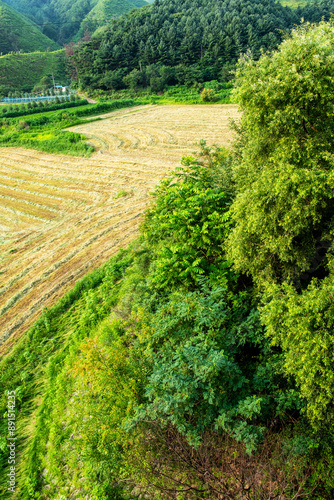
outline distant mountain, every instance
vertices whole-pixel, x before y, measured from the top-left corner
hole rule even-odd
[[[57,50],[60,46],[42,33],[37,25],[31,20],[21,14],[0,0],[0,53],[6,54],[12,51],[21,51],[25,52],[44,51],[48,49]]]
[[[4,0],[4,4],[5,3],[20,13],[31,19],[34,22],[38,24],[40,29],[45,35],[54,40],[57,40],[58,32],[58,25],[52,25],[48,26],[46,23],[57,22],[57,16],[50,5],[51,0]]]
[[[51,0],[50,5],[59,18],[60,22],[58,36],[58,41],[63,43],[73,39],[78,39],[84,35],[85,30],[88,30],[91,34],[99,27],[107,24],[112,18],[115,18],[133,9],[147,4],[146,0]]]
[[[140,7],[148,3],[144,0],[3,0],[9,5],[32,20],[39,25],[41,30],[45,35],[61,44],[66,43],[73,39],[83,35],[86,28],[92,33],[97,28],[105,24],[111,19],[117,17],[133,8]]]
[[[83,20],[78,35],[82,36],[87,29],[90,33],[94,33],[96,29],[107,24],[110,20],[119,16],[135,8],[138,8],[148,4],[148,2],[144,0],[99,0],[85,18]]]

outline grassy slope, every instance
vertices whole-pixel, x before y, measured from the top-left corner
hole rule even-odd
[[[65,84],[69,78],[66,76],[65,55],[64,49],[52,52],[34,52],[27,54],[10,54],[0,57],[0,63],[1,85],[7,87],[11,90],[29,90],[44,76],[53,74],[57,83],[61,84]]]
[[[16,389],[17,399],[17,434],[19,438],[16,450],[18,458],[17,462],[18,480],[17,490],[15,494],[6,491],[6,453],[0,453],[0,495],[2,499],[29,499],[28,489],[23,485],[28,475],[33,491],[39,482],[39,470],[47,441],[50,424],[49,418],[52,408],[50,401],[57,378],[61,373],[67,357],[73,352],[80,341],[91,333],[92,325],[98,325],[110,312],[110,307],[116,304],[122,271],[131,261],[132,250],[121,251],[108,263],[83,279],[51,309],[46,311],[9,355],[0,362],[0,378],[1,396],[0,403],[2,414],[6,411],[7,399],[4,391]],[[6,419],[1,419],[1,435],[6,434]],[[95,308],[98,300],[99,307]]]
[[[132,251],[130,247],[127,251],[122,250],[106,264],[84,278],[51,309],[45,312],[19,343],[14,348],[11,353],[0,360],[0,399],[1,415],[5,414],[7,403],[6,391],[15,388],[17,416],[16,425],[18,440],[16,444],[16,469],[18,483],[14,494],[7,491],[7,451],[6,446],[7,424],[6,417],[0,420],[0,498],[4,500],[8,498],[20,500],[31,498],[29,492],[34,491],[40,477],[39,470],[42,456],[40,450],[44,452],[49,430],[48,417],[52,409],[49,405],[56,379],[62,372],[63,365],[70,352],[74,352],[79,341],[91,333],[92,324],[97,324],[110,314],[110,307],[116,303],[122,271],[132,260]],[[76,109],[78,115],[87,116],[123,106],[120,102],[81,106]],[[29,122],[45,116],[54,117],[55,112],[23,117]],[[96,311],[96,300],[99,300],[99,307]],[[67,132],[63,133],[70,135],[79,135]],[[29,476],[28,485],[24,483]]]
[[[77,39],[83,36],[86,29],[92,33],[98,28],[106,24],[111,19],[119,16],[135,8],[138,8],[147,5],[146,0],[98,0],[95,4],[92,9],[83,20],[79,31],[77,35]],[[93,6],[95,2],[91,2]]]
[[[285,6],[287,6],[291,8],[296,8],[300,6],[304,6],[307,4],[307,0],[281,0],[281,2],[280,3]]]
[[[26,18],[0,0],[0,31],[1,35],[0,40],[0,53],[7,53],[11,51],[16,51],[20,50],[25,52],[42,51],[50,47],[53,51],[59,47],[56,43],[41,33],[37,26],[30,20]]]
[[[148,3],[144,0],[98,0],[100,1],[96,4],[86,18],[107,19],[111,17],[120,15],[132,9],[146,5]]]

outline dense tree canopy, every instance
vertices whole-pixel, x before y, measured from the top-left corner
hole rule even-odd
[[[244,146],[240,165],[237,172],[237,180],[239,193],[233,207],[233,215],[236,225],[231,238],[231,252],[237,266],[251,273],[255,279],[272,277],[281,279],[301,277],[300,272],[312,272],[320,252],[325,252],[332,240],[334,199],[333,194],[333,131],[332,118],[334,110],[333,90],[334,86],[333,51],[334,31],[332,24],[320,23],[318,27],[305,26],[293,31],[292,36],[286,39],[273,55],[264,55],[257,63],[250,57],[242,57],[237,74],[235,96],[243,113],[242,121]]]
[[[314,424],[321,426],[324,421],[333,425],[333,382],[334,378],[333,365],[334,338],[333,333],[333,287],[334,283],[333,262],[334,202],[333,138],[334,88],[334,24],[322,22],[317,25],[305,25],[296,29],[271,56],[264,54],[257,63],[250,57],[241,58],[237,73],[235,95],[243,112],[240,163],[236,169],[237,195],[231,210],[234,227],[229,238],[230,253],[237,269],[250,274],[257,285],[264,293],[263,320],[274,343],[283,349],[285,357],[285,371],[296,378],[308,406],[307,411]]]
[[[143,73],[143,67],[155,65],[155,78],[161,78],[166,83],[190,83],[219,79],[223,66],[236,60],[240,54],[250,49],[255,59],[260,55],[260,49],[271,50],[277,47],[282,37],[282,32],[289,30],[292,26],[299,23],[302,16],[316,18],[319,22],[322,16],[329,17],[327,3],[315,4],[306,11],[298,10],[294,11],[272,0],[261,1],[227,0],[181,0],[156,0],[153,5],[137,10],[114,21],[89,42],[82,45],[73,58],[78,69],[79,83],[83,86],[108,89],[118,88],[124,85],[122,78],[129,73],[135,75],[140,80],[140,72],[143,86],[149,84]]]

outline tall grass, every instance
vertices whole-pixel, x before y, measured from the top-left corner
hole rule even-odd
[[[1,389],[0,406],[2,415],[6,414],[7,398],[7,391],[16,390],[16,422],[18,439],[16,443],[16,455],[18,459],[16,468],[18,481],[16,494],[7,491],[6,483],[8,470],[8,449],[6,445],[7,425],[6,418],[1,419],[0,426],[1,431],[0,452],[0,497],[4,500],[10,498],[25,500],[31,499],[41,483],[40,466],[48,436],[49,427],[50,399],[56,378],[60,372],[67,356],[85,336],[89,335],[92,326],[108,315],[112,306],[117,300],[121,279],[126,269],[133,260],[133,245],[126,250],[122,250],[106,264],[83,278],[51,309],[46,310],[8,356],[0,361],[0,385]],[[30,429],[25,426],[28,420],[35,422]],[[44,401],[39,405],[40,397]]]

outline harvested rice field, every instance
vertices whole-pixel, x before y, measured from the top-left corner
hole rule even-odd
[[[205,139],[208,145],[217,144],[229,147],[231,136],[229,120],[238,118],[236,105],[175,105],[171,106],[145,106],[125,109],[101,116],[101,120],[73,127],[71,130],[85,134],[89,143],[95,145],[96,151],[89,159],[44,153],[20,148],[0,148],[0,351],[3,355],[38,317],[44,307],[50,307],[83,276],[106,261],[121,248],[135,238],[152,190],[162,177],[179,165],[181,156],[193,154],[200,139]]]

